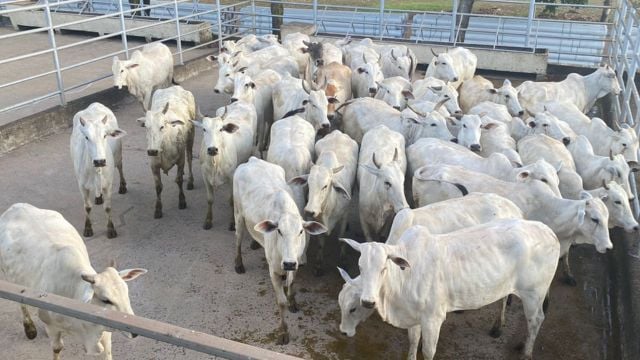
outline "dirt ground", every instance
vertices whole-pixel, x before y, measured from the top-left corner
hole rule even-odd
[[[150,273],[129,284],[132,308],[139,315],[308,359],[403,359],[409,346],[405,331],[383,323],[375,316],[359,326],[357,335],[351,339],[341,335],[338,329],[340,318],[337,296],[343,282],[335,269],[338,246],[334,242],[327,250],[326,275],[314,278],[309,267],[301,268],[297,279],[300,313],[287,315],[292,337],[289,346],[275,346],[275,332],[278,322],[274,293],[268,277],[263,250],[250,250],[248,240],[243,247],[246,273],[240,276],[234,272],[234,234],[226,229],[232,210],[226,200],[230,187],[223,187],[218,193],[215,204],[213,230],[202,230],[206,200],[198,159],[194,159],[195,190],[186,192],[188,206],[187,210],[178,210],[177,190],[173,180],[175,169],[163,178],[164,219],[153,220],[155,193],[147,158],[144,130],[134,122],[142,113],[141,107],[131,96],[113,109],[121,126],[128,134],[124,141],[124,165],[129,191],[126,195],[114,194],[113,204],[115,224],[119,237],[110,240],[106,238],[106,222],[101,207],[92,212],[95,236],[85,239],[92,262],[96,270],[102,270],[113,257],[121,267],[144,267]],[[534,355],[537,360],[585,360],[606,358],[608,329],[603,259],[593,248],[580,248],[573,252],[574,271],[578,279],[578,287],[568,287],[555,280],[552,286],[550,308],[536,343]],[[82,203],[73,173],[68,147],[70,130],[22,147],[0,158],[0,213],[16,202],[27,202],[37,206],[59,211],[80,231],[83,225]],[[525,338],[526,328],[520,302],[516,300],[508,309],[506,326],[501,338],[495,339],[488,335],[498,304],[460,314],[450,314],[442,328],[436,358],[441,360],[482,359],[517,359],[519,355],[515,348]],[[26,340],[17,304],[2,300],[0,304],[0,359],[28,360],[50,359],[51,351],[41,323],[37,322],[39,335],[34,341]],[[207,356],[140,337],[132,341],[116,334],[113,347],[114,359],[127,360],[178,359],[207,359]],[[215,72],[206,72],[181,84],[194,93],[203,113],[212,113],[229,99],[212,91],[216,76]],[[67,360],[88,358],[74,339],[67,339],[62,357]],[[354,276],[358,270],[353,251],[348,271]],[[352,237],[359,239],[355,217],[351,216]],[[201,137],[198,132],[194,153],[198,153]],[[311,257],[316,247],[312,244],[309,249]]]

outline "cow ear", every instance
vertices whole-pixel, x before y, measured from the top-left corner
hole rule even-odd
[[[405,99],[416,99],[411,91],[412,90],[403,90],[402,93]]]
[[[254,230],[264,234],[267,234],[272,232],[277,229],[278,225],[275,223],[269,220],[265,220],[261,222],[260,222],[254,226]]]
[[[131,69],[135,68],[139,66],[139,64],[135,63],[136,64],[131,64],[126,66],[127,69]]]
[[[503,86],[512,86],[512,85],[509,79],[505,79],[503,83]]]
[[[333,97],[330,97],[327,99],[330,104],[333,104],[340,103],[340,102],[337,98]]]
[[[607,202],[609,198],[609,195],[605,192],[600,195],[600,199],[604,202]]]
[[[138,122],[141,127],[145,127],[145,122],[146,118],[145,117],[141,117],[136,120]]]
[[[204,126],[202,122],[194,120],[190,120],[190,121],[194,126],[204,129]]]
[[[240,68],[235,71],[242,73],[243,73],[249,68],[245,66],[245,67]],[[237,63],[233,65],[235,66],[234,67],[238,64]]]
[[[142,275],[146,274],[148,271],[145,269],[139,268],[135,268],[133,269],[128,269],[119,271],[119,274],[122,279],[126,282],[133,280],[137,278]]]
[[[107,120],[107,115],[105,115],[101,120],[102,123],[105,124],[106,124],[108,119]]]
[[[578,211],[577,213],[578,225],[582,225],[583,224],[586,213],[586,206],[587,202],[586,200],[583,204],[579,205]]]
[[[302,175],[291,178],[288,182],[288,184],[293,185],[305,185],[308,183],[308,179],[309,175],[307,173],[306,175]]]
[[[83,127],[86,126],[86,120],[84,118],[80,117],[79,116],[79,121],[80,123]]]
[[[460,121],[454,117],[448,116],[447,119],[452,125],[459,126],[459,123]]]
[[[589,192],[582,190],[580,193],[580,200],[589,200],[593,198],[591,194]]]
[[[490,130],[498,126],[498,124],[494,123],[490,122],[492,123],[489,123],[481,125],[481,128],[485,130]]]
[[[438,92],[442,90],[444,88],[440,85],[436,86],[429,86],[430,89],[436,92]]]
[[[121,129],[115,129],[109,134],[112,138],[117,139],[121,138],[127,135],[126,131],[125,131]]]
[[[627,163],[630,168],[631,171],[634,172],[638,172],[640,169],[640,164],[637,163],[639,162],[633,161],[628,161]]]
[[[361,74],[365,72],[365,69],[361,67],[360,66],[357,70],[358,73]]]
[[[355,250],[359,252],[361,252],[361,246],[363,245],[354,240],[346,238],[339,238],[340,241],[344,242],[354,249]]]
[[[352,279],[346,271],[339,267],[337,267],[338,270],[343,280],[348,284],[352,284],[354,280]]]
[[[319,235],[327,232],[328,230],[324,225],[318,222],[314,221],[307,221],[303,223],[303,227],[308,234],[313,235]]]
[[[232,123],[227,123],[222,127],[220,131],[224,131],[231,134],[232,133],[236,132],[239,128],[236,124]]]
[[[119,58],[116,56],[115,55],[112,59],[113,64],[115,64],[119,62]]]
[[[517,175],[517,180],[523,182],[521,181],[526,181],[530,176],[530,172],[526,170],[522,171],[520,171]]]
[[[434,60],[434,65],[438,65],[439,63],[437,59],[435,62]]]
[[[409,262],[405,259],[401,257],[392,255],[388,255],[388,259],[390,260],[401,268],[401,270],[405,270],[405,268],[409,268],[410,267]]]
[[[304,47],[302,48],[297,49],[302,53],[305,54],[309,52],[309,49]]]
[[[347,200],[349,201],[351,200],[351,196],[343,186],[337,182],[332,182],[332,185],[335,190]]]
[[[185,122],[181,120],[174,120],[170,122],[171,125],[175,127],[176,126],[181,125],[185,125]]]
[[[82,273],[81,276],[82,280],[83,280],[88,283],[93,284],[95,283],[95,280],[96,274],[94,274]]]
[[[344,169],[344,165],[343,165],[336,167],[332,169],[333,174],[335,174],[343,170]]]
[[[488,92],[492,94],[497,94],[497,90],[493,88],[489,88],[491,89],[487,89]]]
[[[169,102],[167,102],[162,111],[162,114],[166,114],[168,112],[169,108]]]

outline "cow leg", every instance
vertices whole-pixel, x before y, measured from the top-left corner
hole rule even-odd
[[[417,360],[417,355],[419,343],[421,335],[421,328],[419,324],[408,329],[409,349],[407,359],[410,360]]]
[[[183,189],[184,164],[184,159],[182,159],[182,161],[178,163],[177,173],[175,181],[179,188],[179,209],[186,209],[187,206],[185,197]]]
[[[112,333],[107,331],[104,331],[101,338],[100,343],[104,349],[101,355],[103,360],[112,360],[112,343],[111,339],[112,337]]]
[[[231,218],[229,224],[228,230],[231,231],[235,231],[235,220],[233,212],[231,214]],[[233,209],[234,204],[233,193],[231,190],[230,194],[229,203],[231,208]]]
[[[566,252],[562,259],[563,261],[563,273],[564,277],[562,281],[566,284],[570,286],[575,286],[578,284],[577,283],[574,276],[571,271],[569,261],[569,253],[570,247],[569,247]]]
[[[523,359],[528,360],[532,359],[533,346],[541,325],[545,317],[543,310],[544,294],[539,295],[537,294],[528,294],[525,296],[520,296],[523,303],[524,311],[527,322],[528,334],[525,342]]]
[[[51,344],[53,351],[53,360],[60,360],[60,354],[63,349],[64,345],[63,341],[62,340],[62,332],[57,330],[56,329],[55,333],[48,335],[52,335],[51,338]]]
[[[207,195],[207,212],[205,220],[203,227],[206,231],[207,230],[212,228],[212,207],[214,200],[214,189],[212,184],[206,179],[204,179],[204,184],[206,189]]]
[[[317,277],[324,275],[323,264],[324,260],[324,249],[327,237],[325,233],[321,235],[318,235],[317,244],[318,242],[318,247],[316,255],[314,271],[314,275]]]
[[[442,312],[442,314],[423,315],[426,320],[421,323],[422,330],[422,348],[423,358],[426,360],[432,360],[436,351],[439,335],[440,329],[443,322],[446,314]]]
[[[186,157],[189,174],[187,185],[187,190],[194,190],[194,179],[192,169],[193,151],[194,135],[194,131],[192,127],[191,134],[187,135],[186,148]]]
[[[161,195],[163,188],[161,179],[160,166],[152,168],[157,197],[156,201],[154,217],[156,219],[162,218],[163,214],[162,213],[162,208]]]
[[[240,210],[234,209],[235,226],[236,244],[236,250],[235,269],[236,273],[241,274],[245,273],[245,269],[243,265],[242,257],[241,252],[241,244],[244,237],[247,233],[244,216],[238,211]]]
[[[286,285],[287,291],[287,298],[289,311],[292,313],[296,313],[300,310],[299,309],[295,300],[295,291],[293,283],[294,283],[295,276],[295,272],[288,272],[287,275]]]
[[[117,165],[118,173],[119,171],[120,180],[118,193],[120,194],[124,194],[127,193],[126,181],[123,174],[123,167],[121,162]]]
[[[117,237],[117,233],[115,229],[114,225],[112,221],[111,195],[111,186],[102,190],[105,195],[104,208],[107,219],[107,238],[111,239]]]
[[[504,325],[505,321],[505,315],[508,297],[502,298],[501,311],[499,315],[499,316],[495,321],[490,332],[490,336],[496,338],[500,337],[502,329]]]
[[[361,218],[362,229],[364,234],[364,236],[367,242],[370,242],[375,241],[374,237],[373,230],[369,224],[366,220]]]
[[[84,201],[85,207],[85,225],[83,235],[86,237],[92,237],[93,235],[92,225],[90,217],[90,213],[92,208],[91,205],[89,190],[87,189],[82,189],[82,193]]]
[[[25,333],[27,337],[27,338],[31,340],[36,338],[37,334],[37,330],[35,325],[32,319],[27,306],[25,305],[20,305],[23,317],[23,325]]]
[[[339,263],[342,267],[346,267],[341,265],[345,265],[346,261],[346,251],[347,245],[339,240],[340,245],[339,262]],[[347,225],[347,218],[346,213],[345,215],[341,221],[338,226],[338,237],[343,237],[346,231]]]
[[[270,270],[270,276],[272,283],[276,296],[277,303],[279,307],[280,313],[280,322],[279,335],[276,344],[279,345],[285,345],[289,343],[289,338],[288,327],[285,321],[285,318],[287,311],[288,304],[287,297],[285,294],[284,289],[282,282],[281,276]]]

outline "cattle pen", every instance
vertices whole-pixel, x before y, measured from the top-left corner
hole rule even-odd
[[[406,331],[390,326],[377,317],[360,326],[354,338],[340,334],[337,296],[343,283],[335,269],[338,259],[329,259],[324,277],[315,277],[307,266],[298,273],[300,312],[289,315],[292,337],[290,345],[275,345],[277,316],[263,251],[244,250],[247,274],[238,275],[233,271],[234,237],[226,224],[233,211],[222,195],[215,201],[213,230],[201,229],[206,203],[199,165],[194,161],[196,189],[186,192],[188,208],[180,211],[174,201],[178,193],[166,178],[164,219],[153,219],[153,183],[147,167],[144,130],[135,123],[143,109],[126,91],[112,88],[111,57],[128,58],[148,41],[162,41],[171,48],[176,66],[173,79],[194,93],[201,112],[208,115],[228,103],[228,96],[212,92],[218,70],[205,56],[219,53],[224,40],[237,39],[244,35],[303,30],[317,40],[370,37],[376,42],[405,44],[415,52],[422,70],[436,52],[455,46],[465,46],[478,54],[478,69],[495,81],[508,77],[516,84],[528,79],[560,79],[570,72],[589,73],[603,61],[615,68],[623,92],[600,100],[592,116],[636,126],[640,121],[638,81],[640,58],[640,16],[630,0],[592,4],[555,4],[560,14],[591,14],[548,18],[546,4],[533,1],[489,0],[475,2],[517,8],[512,15],[458,12],[459,0],[454,0],[442,11],[388,9],[383,0],[361,7],[316,1],[215,1],[183,0],[155,1],[136,7],[123,0],[1,1],[0,6],[0,42],[6,50],[0,62],[0,213],[18,201],[61,212],[78,230],[83,225],[82,209],[67,149],[72,115],[97,100],[111,107],[127,135],[123,151],[130,194],[114,196],[114,216],[120,237],[110,240],[97,224],[95,237],[85,239],[94,266],[101,269],[113,258],[127,266],[149,268],[149,275],[130,286],[131,304],[138,316],[129,317],[0,281],[0,359],[47,359],[51,354],[45,335],[28,341],[22,333],[18,302],[141,335],[144,339],[128,340],[114,335],[114,359],[294,359],[398,359],[406,357]],[[638,233],[626,234],[618,227],[610,232],[615,247],[605,255],[597,254],[592,247],[580,246],[571,252],[579,286],[570,287],[555,279],[551,289],[551,307],[534,348],[535,359],[640,359],[640,253]],[[487,336],[498,304],[460,314],[449,314],[441,332],[436,359],[517,359],[516,348],[527,332],[520,301],[515,300],[507,312],[507,324],[500,339]],[[61,358],[83,358],[85,352],[69,338]],[[635,176],[631,174],[635,218],[640,214]],[[361,240],[360,229],[352,223],[347,234]],[[326,252],[337,258],[339,244],[330,244]],[[356,274],[355,253],[351,255],[350,274]],[[103,209],[96,209],[94,217],[99,220]],[[312,243],[309,248],[311,258],[316,250]],[[220,193],[231,192],[230,184]],[[353,210],[349,220],[358,218]],[[140,16],[148,8],[150,16]]]

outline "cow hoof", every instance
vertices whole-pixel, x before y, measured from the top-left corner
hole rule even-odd
[[[522,352],[524,350],[524,346],[525,348],[524,342],[522,342],[518,343],[515,347],[515,350],[519,352]]]
[[[293,313],[297,313],[299,310],[297,303],[293,302],[290,302],[289,307],[288,305],[289,312]]]
[[[239,274],[243,274],[245,273],[245,269],[243,265],[236,265],[235,268],[236,273]]]
[[[126,194],[127,192],[127,190],[126,185],[120,185],[118,193],[121,194]]]
[[[93,232],[92,228],[85,228],[83,233],[84,237],[92,237],[94,235]]]
[[[155,219],[159,219],[163,217],[162,211],[160,210],[156,210],[154,214],[154,217]]]
[[[228,227],[228,231],[234,231],[236,230],[235,223],[233,222],[231,222]]]
[[[494,338],[498,338],[500,337],[502,332],[500,328],[500,327],[495,326],[490,330],[489,335]]]
[[[316,267],[314,270],[314,276],[319,277],[323,276],[324,274],[324,270],[320,267]]]
[[[462,310],[458,310],[456,311],[452,311],[457,314],[461,314],[465,312]]]
[[[95,203],[96,205],[100,205],[103,204],[103,197],[102,195],[98,197],[95,197]]]
[[[107,231],[107,238],[110,239],[115,238],[117,237],[117,233],[115,229],[113,228],[109,228]]]
[[[186,209],[187,207],[186,201],[184,202],[180,202],[179,205],[179,209]]]
[[[208,221],[204,223],[203,228],[204,230],[208,230],[212,228],[212,223],[209,221]]]
[[[507,306],[510,306],[512,302],[513,297],[512,296],[511,294],[507,296]]]
[[[24,324],[24,329],[26,337],[30,340],[32,340],[36,338],[37,336],[37,330],[34,324],[32,323],[29,324],[25,323]]]
[[[563,283],[569,286],[575,287],[576,285],[577,287],[577,283],[574,277],[569,275],[568,275],[563,278]]]
[[[252,243],[251,241],[250,247],[252,250],[256,250],[261,248],[261,246],[257,241],[253,240],[252,239]]]
[[[193,190],[194,188],[194,184],[190,182],[187,184],[187,190]]]
[[[546,314],[549,306],[549,298],[547,297],[546,296],[543,302],[543,313]]]
[[[279,336],[277,341],[276,344],[279,345],[287,345],[289,342],[289,335],[288,333],[284,333]]]

